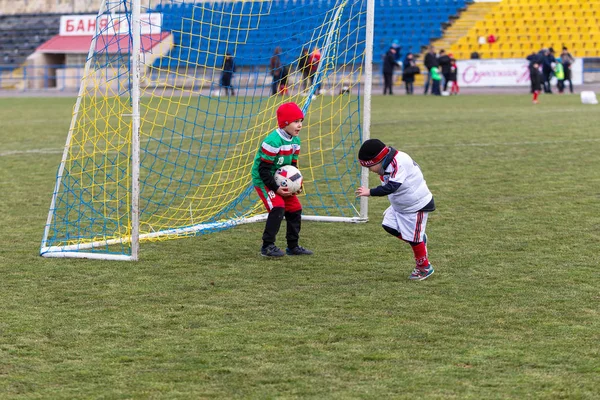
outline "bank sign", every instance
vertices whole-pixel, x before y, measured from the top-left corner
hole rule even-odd
[[[60,25],[60,36],[92,36],[96,34],[96,28],[101,35],[120,35],[129,33],[129,24],[131,15],[118,14],[112,15],[67,15],[61,16]],[[140,16],[141,22],[141,33],[146,35],[151,34],[157,34],[161,33],[162,17],[162,13],[145,13]]]
[[[457,61],[458,73],[458,84],[462,87],[473,87],[518,86],[530,86],[529,63],[526,59],[497,59],[495,60],[473,60]],[[577,59],[571,67],[572,80],[573,84],[583,84],[583,64],[581,59]]]

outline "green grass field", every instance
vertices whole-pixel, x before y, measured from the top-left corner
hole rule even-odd
[[[429,217],[429,254],[437,272],[425,282],[408,281],[413,265],[411,249],[380,228],[381,214],[388,204],[387,198],[371,199],[369,224],[304,223],[301,244],[315,251],[314,257],[267,260],[258,255],[263,224],[246,225],[212,235],[142,245],[139,263],[40,258],[38,253],[57,168],[64,145],[74,98],[0,98],[0,213],[0,399],[151,398],[196,399],[204,398],[425,399],[595,399],[600,391],[600,282],[598,249],[600,238],[600,148],[598,107],[581,105],[577,96],[543,96],[539,105],[532,106],[529,95],[444,97],[374,97],[372,135],[411,154],[423,170],[439,209]]]

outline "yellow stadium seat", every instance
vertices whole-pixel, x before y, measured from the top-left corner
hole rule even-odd
[[[579,54],[600,54],[600,50],[597,46],[600,41],[600,0],[502,0],[496,7],[493,12],[485,16],[483,20],[476,22],[466,35],[459,40],[459,44],[452,45],[455,51],[463,52],[467,55],[474,51],[479,51],[483,58],[520,58],[533,52],[551,46],[560,52],[560,48],[565,45],[570,49],[576,49]],[[478,45],[478,38],[494,33],[498,38],[498,42],[493,45]]]

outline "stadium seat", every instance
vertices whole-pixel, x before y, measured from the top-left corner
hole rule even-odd
[[[30,54],[34,52],[38,45],[58,34],[59,28],[60,14],[20,14],[18,15],[0,15],[0,49],[2,49],[2,58],[0,61],[3,65],[5,69],[13,69],[19,67],[26,59]]]
[[[463,38],[453,45],[451,51],[477,50],[483,58],[523,58],[530,54],[532,48],[540,49],[544,47],[552,47],[559,49],[566,44],[574,53],[585,52],[580,56],[596,57],[600,56],[600,49],[595,45],[600,37],[600,1],[580,0],[506,0],[501,2],[481,20],[477,22]],[[480,46],[478,42],[480,36],[486,37],[491,34],[497,35],[498,41],[492,45]]]
[[[433,39],[442,35],[442,23],[450,20],[467,2],[463,0],[377,0],[375,6],[375,23],[374,42],[376,46],[374,50],[375,62],[380,62],[378,55],[386,51],[393,40],[398,40],[404,51],[418,51]],[[287,29],[302,31],[301,24],[290,24],[287,4],[287,0],[276,0],[271,4],[270,13],[254,19],[250,25],[255,27],[260,20],[261,30],[254,30],[248,34],[248,39],[243,46],[238,46],[236,52],[236,62],[241,66],[261,66],[253,64],[261,58],[254,55],[268,51],[269,55],[273,50],[257,47],[260,40],[252,40],[263,32],[268,34],[284,24]],[[189,35],[174,35],[174,49],[180,47],[184,48],[197,47],[201,42],[190,38],[200,35],[217,39],[221,31],[213,25],[211,29],[201,29],[207,24],[189,24],[193,17],[193,5],[189,3],[168,3],[155,10],[163,13],[164,29],[174,31],[181,30],[182,21],[189,30],[199,30]],[[248,1],[246,2],[218,3],[204,3],[204,7],[219,12],[219,16],[229,15],[233,12],[238,13],[242,10],[247,13],[251,10],[256,11],[262,9],[264,14],[264,5],[259,1]],[[296,21],[312,18],[316,14],[330,8],[334,4],[334,0],[325,0],[319,3],[311,4],[312,8],[299,9],[298,13],[304,13],[293,18]],[[294,36],[296,42],[309,42],[311,37],[303,37],[299,34]],[[170,64],[174,58],[167,56],[167,61],[157,60],[156,65]]]

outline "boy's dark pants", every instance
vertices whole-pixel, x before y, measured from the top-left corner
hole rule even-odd
[[[288,248],[293,248],[298,246],[299,239],[299,235],[301,228],[301,220],[302,210],[291,212],[286,212],[283,207],[275,207],[269,212],[262,238],[264,246],[275,243],[277,234],[279,231],[282,220],[285,216],[286,222],[286,237]]]

